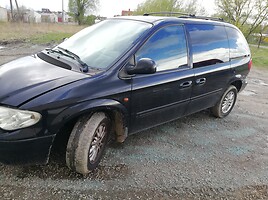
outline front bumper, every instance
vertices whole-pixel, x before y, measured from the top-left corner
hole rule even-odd
[[[55,135],[48,135],[50,136],[39,137],[35,138],[18,140],[8,141],[0,141],[0,161],[1,163],[10,164],[46,164],[48,161],[49,156],[52,145]]]

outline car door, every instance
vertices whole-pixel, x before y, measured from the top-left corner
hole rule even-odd
[[[193,71],[189,66],[187,41],[186,40],[184,25],[170,25],[161,28],[153,34],[137,52],[135,55],[136,62],[143,58],[149,58],[155,61],[157,65],[157,69],[156,73],[147,75],[137,75],[132,78],[131,109],[131,121],[130,132],[136,132],[171,120],[184,115],[187,106],[190,100],[193,80]]]
[[[228,38],[224,26],[215,25],[209,24],[189,24],[186,26],[190,37],[190,43],[192,55],[194,72],[195,75],[193,83],[193,88],[191,100],[187,114],[190,114],[214,106],[220,98],[227,86],[231,76],[230,66],[229,51],[229,47]]]

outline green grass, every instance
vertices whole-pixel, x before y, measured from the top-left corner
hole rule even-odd
[[[263,68],[268,69],[268,49],[264,48],[259,48],[259,49],[256,47],[251,46],[250,49],[251,49],[253,64],[254,67]]]
[[[36,44],[44,44],[56,42],[55,43],[62,41],[63,38],[69,37],[84,28],[84,26],[73,25],[65,24],[52,24],[42,23],[38,24],[18,23],[0,23],[0,44],[3,43],[11,43],[15,41],[18,42],[30,42]]]
[[[40,44],[57,43],[62,42],[64,38],[68,38],[72,36],[74,34],[70,33],[43,33],[45,34],[40,34],[32,37],[32,38],[29,39],[30,42],[34,44]]]
[[[264,42],[263,43],[262,41],[261,46],[268,46],[268,43]],[[257,45],[258,45],[258,44],[257,43]]]

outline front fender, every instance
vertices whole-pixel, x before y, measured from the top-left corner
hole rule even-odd
[[[79,103],[66,108],[59,113],[58,114],[50,123],[49,121],[49,129],[50,131],[55,133],[55,130],[59,130],[61,128],[68,122],[82,115],[98,111],[116,111],[122,113],[122,114],[124,118],[124,123],[128,125],[128,117],[129,115],[127,109],[124,105],[117,101],[112,99],[94,99],[96,100],[92,100]]]

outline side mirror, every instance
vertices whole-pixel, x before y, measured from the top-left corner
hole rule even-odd
[[[151,59],[147,58],[143,58],[141,59],[137,62],[136,66],[128,66],[126,69],[127,74],[131,75],[138,74],[152,74],[156,72],[156,62]]]

